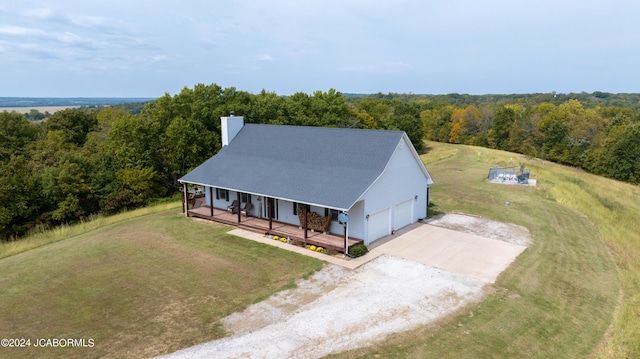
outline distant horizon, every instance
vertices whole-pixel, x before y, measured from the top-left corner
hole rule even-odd
[[[368,96],[380,94],[386,95],[391,94],[396,95],[419,96],[445,96],[450,95],[487,96],[504,96],[525,95],[548,94],[566,95],[577,94],[592,94],[599,93],[615,95],[628,94],[640,94],[640,91],[636,92],[614,92],[597,90],[593,91],[561,92],[557,91],[535,92],[485,93],[452,92],[444,93],[425,93],[403,92],[373,92],[369,93],[359,92],[346,92],[333,88],[345,96]],[[91,100],[97,99],[108,100],[144,100],[149,101],[157,99],[168,93],[171,97],[180,93],[170,93],[166,92],[158,96],[0,96],[0,107],[9,107],[4,105],[5,99],[16,100]],[[270,93],[274,93],[279,96],[289,96],[301,92],[310,95],[317,91],[327,92],[329,89],[317,90],[311,92],[299,91],[289,94],[281,94],[274,91],[267,91]],[[243,91],[255,95],[262,91],[255,92],[247,91],[239,88],[235,88],[239,91]],[[11,107],[17,107],[12,105]]]

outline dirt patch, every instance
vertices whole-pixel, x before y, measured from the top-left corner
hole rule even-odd
[[[527,246],[531,243],[531,235],[528,228],[514,224],[498,222],[471,215],[450,213],[451,214],[439,215],[434,217],[426,222],[432,225],[445,228],[474,234],[491,239],[501,240],[509,243]]]

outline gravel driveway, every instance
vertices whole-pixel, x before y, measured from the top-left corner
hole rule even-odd
[[[232,336],[195,346],[167,355],[166,358],[316,358],[329,354],[368,345],[392,333],[407,330],[430,323],[482,298],[487,280],[434,267],[420,262],[384,253],[384,246],[395,240],[374,249],[377,257],[353,270],[329,263],[324,268],[309,279],[298,281],[298,287],[278,293],[264,301],[251,306],[243,312],[234,314],[224,319],[223,323]],[[493,238],[520,246],[528,241],[528,231],[517,233],[523,227],[507,229],[498,223],[476,218],[454,217],[448,219],[444,218],[439,224],[446,227],[457,226],[456,229],[465,230],[464,222],[478,228],[501,228],[503,238]],[[492,233],[482,233],[487,236]]]

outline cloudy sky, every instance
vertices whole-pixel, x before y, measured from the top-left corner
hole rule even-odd
[[[0,2],[0,96],[69,97],[157,97],[198,83],[211,84],[257,93],[264,89],[282,95],[334,88],[344,93],[401,93],[440,94],[456,92],[473,94],[551,92],[640,92],[640,2],[636,0],[449,0],[445,1],[423,0],[239,0],[227,1],[171,0],[49,0],[41,1],[21,0]]]

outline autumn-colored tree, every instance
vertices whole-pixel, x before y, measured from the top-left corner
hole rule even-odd
[[[451,128],[449,138],[449,142],[454,143],[459,143],[472,144],[475,136],[481,135],[482,129],[482,116],[479,109],[475,105],[470,105],[463,109],[455,109],[451,115]]]

